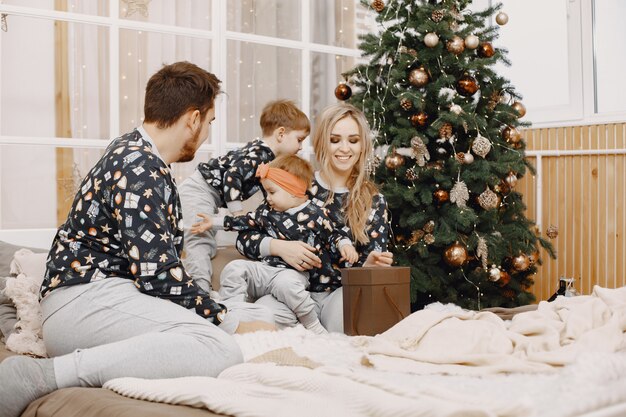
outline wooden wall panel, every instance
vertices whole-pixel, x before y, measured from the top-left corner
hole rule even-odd
[[[543,264],[535,277],[534,293],[538,300],[545,300],[556,291],[559,277],[574,277],[576,289],[583,294],[589,294],[595,285],[614,288],[626,285],[626,210],[626,123],[558,128],[530,129],[523,132],[527,143],[528,160],[537,170],[537,175],[525,175],[515,188],[523,194],[527,209],[527,216],[538,223],[544,236],[549,225],[554,224],[559,228],[559,236],[552,241],[557,253],[557,260],[550,259],[546,253],[542,253]]]

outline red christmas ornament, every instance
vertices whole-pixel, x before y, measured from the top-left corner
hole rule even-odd
[[[352,93],[351,87],[344,83],[340,83],[336,88],[334,93],[335,93],[336,98],[343,101],[347,100],[351,97]]]
[[[427,127],[428,125],[429,116],[427,113],[423,112],[418,112],[410,117],[410,120],[413,126],[419,129],[423,129]]]
[[[440,204],[444,203],[444,202],[448,201],[449,197],[449,193],[445,190],[439,189],[434,192],[434,197],[436,202]]]
[[[479,88],[478,84],[475,78],[471,76],[466,74],[464,75],[458,80],[456,88],[459,93],[464,96],[471,96],[477,92]]]
[[[495,51],[491,43],[487,42],[482,42],[477,49],[477,51],[478,55],[484,58],[488,58],[492,57],[495,53]]]

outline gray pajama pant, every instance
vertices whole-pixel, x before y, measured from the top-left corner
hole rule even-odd
[[[332,292],[310,292],[311,297],[315,303],[319,319],[323,327],[329,332],[334,332],[343,333],[343,292],[341,287]],[[276,324],[281,326],[292,327],[296,325],[298,321],[294,313],[284,304],[271,295],[267,295],[258,299],[254,304],[264,306],[270,309],[273,313]]]
[[[222,299],[240,302],[254,301],[266,295],[270,294],[286,306],[294,317],[296,322],[289,324],[293,327],[299,320],[306,328],[318,321],[318,307],[307,290],[308,286],[308,274],[288,268],[273,267],[258,261],[244,260],[235,260],[227,264],[222,271],[220,278],[220,288],[219,292]]]
[[[215,189],[209,185],[199,171],[195,170],[178,188],[182,208],[184,225],[184,251],[186,256],[183,262],[185,269],[197,285],[208,293],[212,290],[211,278],[213,270],[211,260],[217,253],[216,231],[212,229],[200,234],[190,234],[191,225],[201,220],[196,214],[202,213],[212,216],[218,213],[218,209],[221,205],[221,198]]]
[[[215,376],[228,367],[243,361],[242,354],[233,337],[225,331],[233,332],[241,321],[263,320],[273,322],[272,314],[263,307],[255,309],[249,304],[244,305],[228,304],[229,310],[223,323],[218,327],[195,313],[167,300],[156,298],[139,292],[131,280],[119,278],[107,278],[99,281],[56,289],[41,301],[43,313],[43,337],[49,355],[54,358],[55,374],[59,388],[74,386],[101,386],[109,380],[120,377],[133,377],[153,379],[192,376]]]

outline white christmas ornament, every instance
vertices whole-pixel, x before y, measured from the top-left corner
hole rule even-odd
[[[425,35],[424,40],[425,45],[432,48],[433,47],[437,45],[439,41],[439,37],[434,33],[429,33]]]
[[[470,34],[465,38],[464,43],[465,41],[465,46],[469,49],[474,49],[478,47],[479,43],[479,39],[476,35]]]

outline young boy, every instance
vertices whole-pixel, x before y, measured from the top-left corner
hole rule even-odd
[[[326,333],[318,318],[315,303],[308,292],[310,274],[323,282],[340,275],[340,271],[333,266],[328,245],[333,244],[339,248],[342,258],[351,263],[358,261],[358,254],[348,236],[334,229],[331,221],[324,210],[308,199],[306,192],[312,180],[313,170],[309,163],[295,155],[285,155],[274,160],[269,165],[261,164],[256,174],[266,192],[266,202],[259,206],[257,210],[244,216],[215,218],[215,227],[219,229],[222,223],[224,229],[244,232],[251,229],[262,230],[274,238],[289,240],[300,240],[316,248],[322,264],[320,268],[311,270],[307,273],[294,270],[279,257],[271,256],[263,258],[261,262],[246,260],[237,260],[230,263],[224,268],[220,277],[221,286],[219,293],[223,300],[246,301],[247,296],[255,300],[269,293],[290,308],[304,327],[316,333]],[[191,233],[201,233],[211,228],[213,221],[208,215],[199,214],[205,220],[192,226]]]
[[[226,155],[211,159],[205,163],[200,163],[194,173],[180,185],[179,190],[184,222],[184,248],[186,256],[183,264],[198,286],[209,293],[212,289],[211,283],[212,269],[211,260],[216,254],[217,247],[214,230],[208,230],[198,234],[190,233],[190,226],[196,222],[199,213],[217,213],[220,207],[227,207],[234,216],[243,215],[242,202],[256,193],[261,187],[259,179],[254,176],[259,164],[269,162],[278,156],[295,154],[301,149],[301,145],[310,132],[310,123],[308,117],[289,100],[277,100],[267,104],[262,111],[260,122],[263,137],[252,141],[241,148],[230,151]]]

